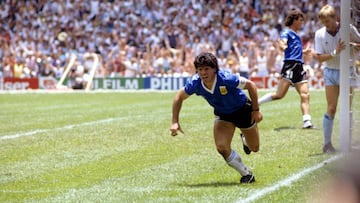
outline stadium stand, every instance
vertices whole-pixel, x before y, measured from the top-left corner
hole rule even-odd
[[[310,0],[304,1],[282,0],[275,1],[265,0],[161,0],[157,1],[149,0],[132,0],[128,1],[116,0],[92,0],[88,1],[72,0],[35,0],[21,1],[1,0],[0,5],[0,16],[2,23],[0,34],[1,38],[0,49],[0,77],[11,77],[26,78],[46,76],[61,77],[67,64],[73,54],[77,55],[78,60],[73,66],[71,72],[77,72],[79,77],[88,72],[92,62],[83,57],[87,53],[96,53],[101,59],[94,77],[132,77],[155,76],[187,76],[194,73],[193,60],[195,55],[202,51],[209,51],[224,57],[226,61],[221,68],[229,68],[234,71],[240,71],[239,53],[247,52],[249,59],[249,71],[256,77],[257,55],[261,50],[265,50],[268,58],[274,59],[282,56],[278,52],[274,52],[277,48],[276,41],[279,33],[284,27],[283,22],[286,12],[293,8],[298,8],[306,14],[306,23],[301,35],[308,46],[312,46],[314,32],[320,24],[317,19],[316,12],[327,1]],[[321,75],[321,69],[315,60],[310,59],[308,63],[309,71],[313,74]],[[274,74],[279,68],[274,60],[267,60],[269,74]],[[330,1],[338,10],[340,5],[335,1]]]

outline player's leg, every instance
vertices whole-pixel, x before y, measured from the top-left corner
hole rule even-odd
[[[242,128],[240,129],[242,133],[243,134],[245,139],[246,145],[252,152],[257,152],[259,149],[260,143],[258,127],[256,123],[254,123],[254,125],[249,128]]]
[[[325,86],[325,90],[327,103],[327,110],[323,117],[323,127],[324,139],[323,152],[326,153],[332,153],[336,151],[332,145],[331,141],[333,126],[334,119],[337,107],[339,94],[339,86],[337,85],[328,85],[330,86]]]
[[[291,84],[289,81],[283,78],[279,80],[277,91],[274,93],[268,93],[263,96],[259,99],[258,103],[261,104],[275,100],[277,100],[283,98],[286,94]]]
[[[309,101],[310,97],[309,94],[309,90],[307,80],[306,82],[302,82],[295,85],[295,89],[296,89],[299,95],[301,100],[300,99],[300,104],[301,110],[303,115],[310,114],[309,105]]]
[[[225,159],[226,159],[230,156],[231,152],[231,144],[233,136],[234,130],[235,132],[235,127],[232,123],[225,121],[217,119],[215,119],[214,128],[214,139],[217,150],[224,158]]]
[[[283,98],[286,94],[292,82],[291,82],[294,75],[293,70],[296,69],[297,63],[293,61],[285,61],[281,70],[281,74],[282,78],[280,79],[278,84],[277,91],[274,93],[269,93],[264,95],[264,96],[259,99],[258,103],[261,104],[274,100],[277,100]]]
[[[244,106],[241,111],[237,112],[237,114],[233,116],[238,119],[233,120],[237,127],[241,130],[241,134],[240,135],[243,145],[243,149],[246,154],[250,154],[252,152],[250,151],[257,152],[259,149],[259,136],[257,124],[254,120],[253,116],[252,103],[249,99],[246,104]]]
[[[217,119],[216,118],[214,125],[214,138],[217,150],[223,157],[229,166],[230,166],[240,173],[242,177],[240,181],[242,183],[249,183],[254,181],[255,179],[251,172],[245,165],[242,161],[241,157],[240,156],[236,151],[231,149],[231,143],[235,129],[235,125],[232,124],[232,123]]]
[[[247,154],[249,155],[251,152],[250,148],[249,148],[245,137],[242,132],[241,134],[240,132],[240,138],[243,144],[243,151]]]
[[[295,87],[300,97],[300,107],[302,112],[303,118],[303,128],[313,128],[313,125],[311,121],[310,110],[309,99],[310,101],[310,96],[309,92],[308,83],[309,82],[305,81],[303,82],[302,82],[295,84]]]

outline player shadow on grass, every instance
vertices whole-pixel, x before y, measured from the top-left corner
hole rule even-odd
[[[291,126],[280,126],[282,127],[274,128],[274,131],[281,132],[279,131],[286,130],[290,130],[299,129],[297,127]],[[314,127],[315,128],[310,128],[309,130],[320,130],[318,128]],[[302,127],[301,129],[303,129]],[[309,129],[305,129],[307,130]]]
[[[222,187],[233,186],[237,186],[241,184],[238,182],[208,182],[210,183],[206,183],[190,184],[177,184],[178,186],[194,188],[209,187]]]
[[[327,154],[323,152],[316,153],[310,154],[309,153],[309,157],[318,156],[323,156],[336,155],[340,155],[342,153],[339,149],[339,151],[337,151],[333,153]],[[353,144],[350,148],[350,152],[353,152],[360,153],[360,144]]]
[[[277,132],[284,130],[292,130],[296,129],[296,127],[290,126],[280,126],[282,127],[274,128],[274,131],[279,131]]]

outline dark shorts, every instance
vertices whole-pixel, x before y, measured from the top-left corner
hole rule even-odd
[[[247,72],[239,71],[240,76],[245,77],[243,78],[249,79],[249,73]]]
[[[295,61],[284,61],[284,64],[281,71],[281,76],[285,79],[289,81],[293,85],[299,83],[306,82],[307,80],[306,76],[306,72],[303,68],[303,64],[301,62]]]
[[[244,106],[240,109],[230,114],[222,114],[215,111],[214,110],[214,114],[219,118],[217,119],[222,120],[233,123],[236,127],[241,128],[248,128],[252,127],[255,123],[255,122],[252,118],[252,108],[251,101],[248,99]]]

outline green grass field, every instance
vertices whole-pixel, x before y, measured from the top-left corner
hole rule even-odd
[[[213,116],[211,107],[201,97],[193,96],[184,102],[180,117],[182,128],[186,132],[175,137],[170,136],[171,108],[174,92],[154,92],[70,93],[48,94],[38,93],[16,94],[0,94],[0,202],[167,202],[241,202],[254,196],[254,202],[306,202],[329,172],[329,164],[307,173],[294,181],[280,182],[335,156],[322,154],[322,116],[325,111],[325,96],[323,91],[311,91],[311,112],[314,124],[320,128],[316,130],[301,130],[302,122],[297,93],[292,89],[284,99],[260,106],[265,119],[259,124],[261,145],[260,152],[245,156],[237,130],[233,142],[233,148],[238,151],[246,165],[250,167],[256,177],[256,183],[248,185],[239,184],[239,174],[227,165],[220,155],[216,152],[212,135]],[[334,130],[334,144],[338,149],[338,124]],[[259,92],[260,96],[267,92]]]

